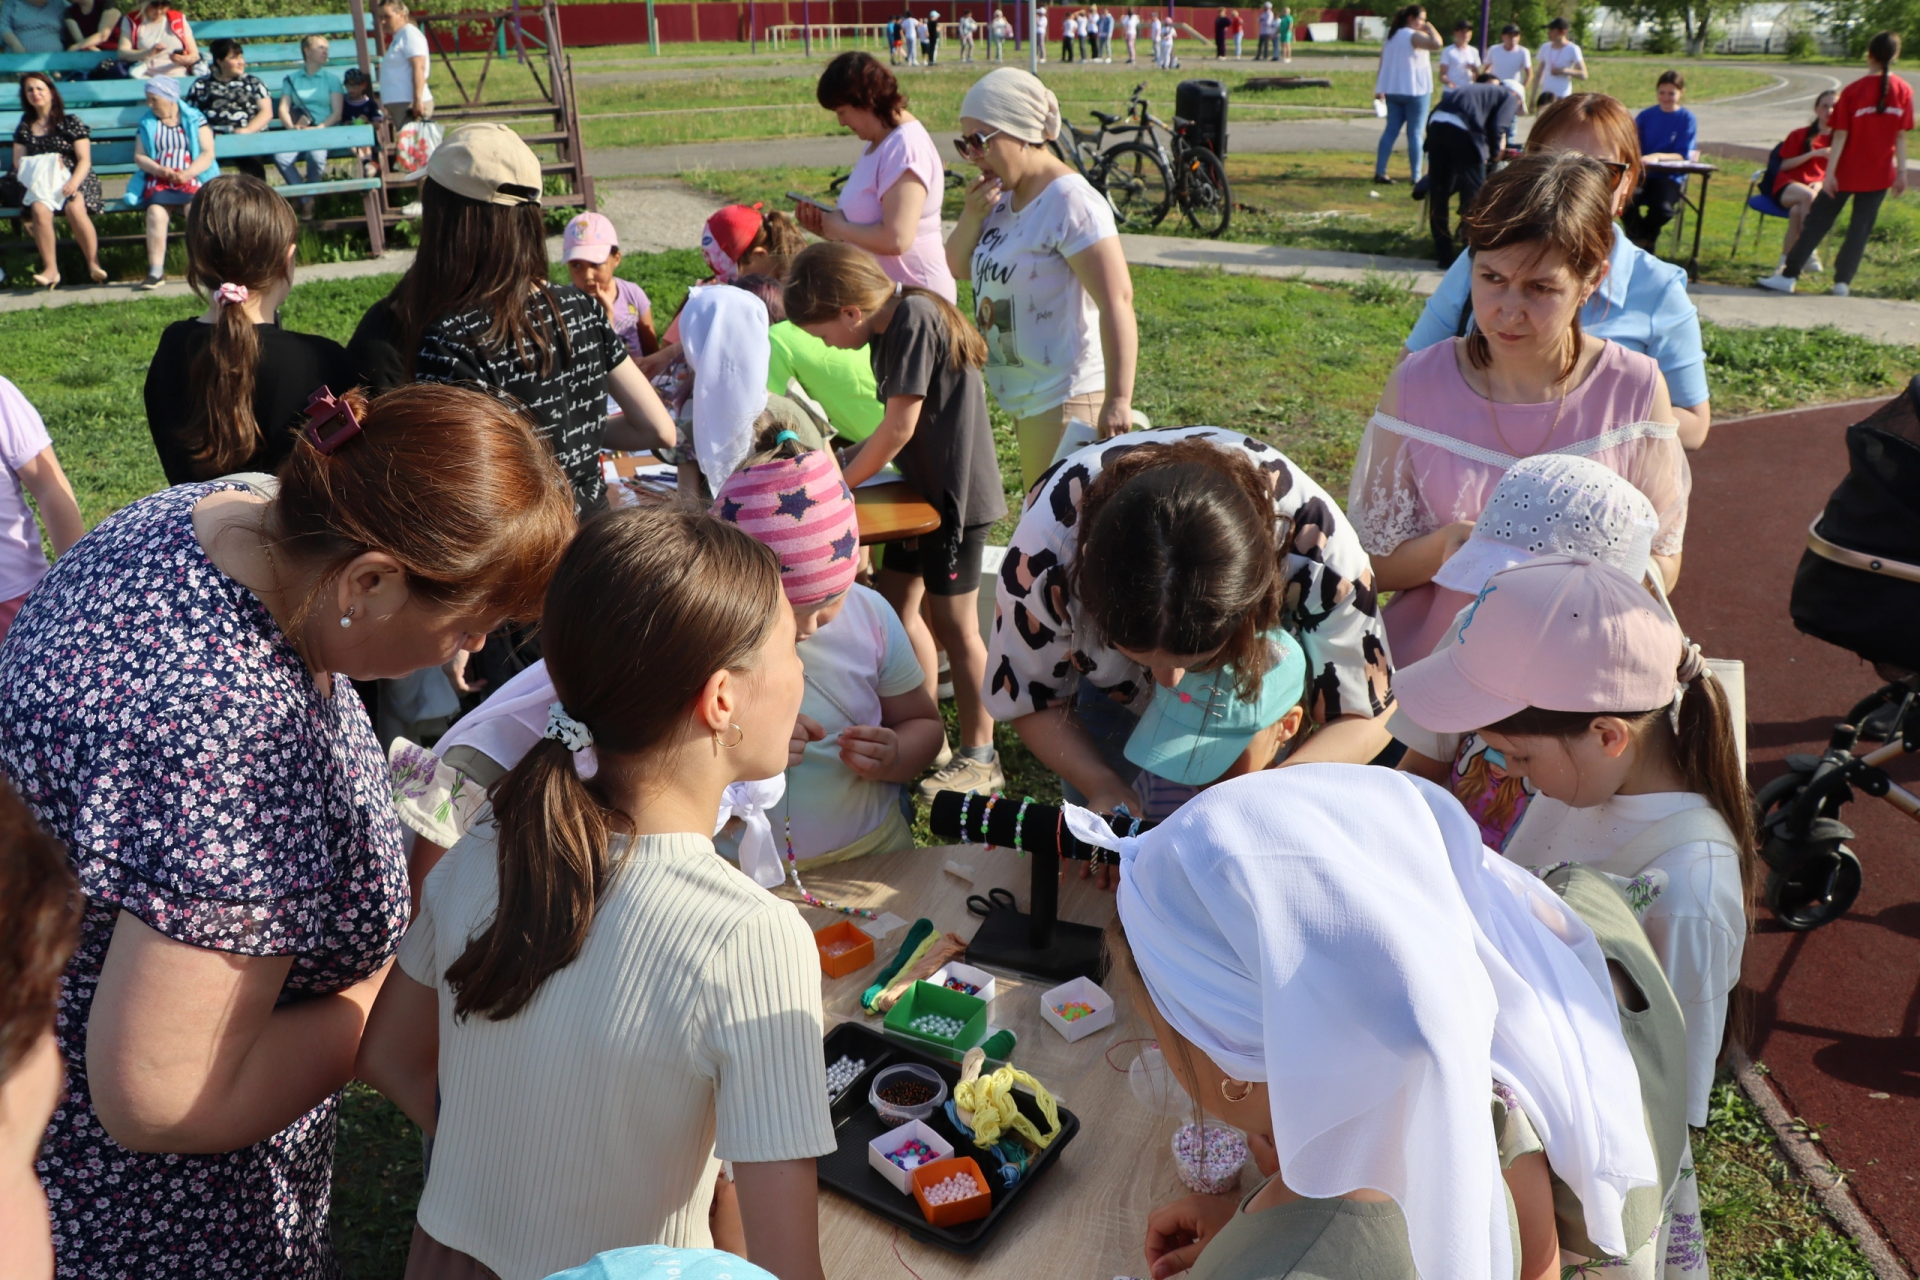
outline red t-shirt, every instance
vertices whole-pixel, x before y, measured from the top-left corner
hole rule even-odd
[[[1885,106],[1880,108],[1881,78],[1872,74],[1848,84],[1841,91],[1830,121],[1834,132],[1846,131],[1846,141],[1836,169],[1836,182],[1839,192],[1869,192],[1885,190],[1893,185],[1895,143],[1898,135],[1915,127],[1913,91],[1901,77],[1888,76]]]
[[[1773,194],[1777,195],[1787,185],[1798,182],[1817,190],[1823,180],[1828,168],[1829,157],[1818,157],[1792,169],[1782,169],[1776,177]],[[1790,160],[1806,154],[1811,149],[1831,147],[1831,133],[1821,133],[1808,140],[1813,126],[1809,125],[1790,133],[1782,145],[1781,154],[1783,160]]]

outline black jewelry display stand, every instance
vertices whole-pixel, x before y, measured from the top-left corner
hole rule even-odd
[[[1030,912],[997,905],[991,908],[969,944],[967,962],[1060,981],[1082,976],[1099,982],[1106,972],[1101,928],[1058,919],[1060,860],[1111,861],[1116,855],[1076,839],[1062,824],[1060,806],[1027,801],[1021,822],[1022,801],[1000,796],[989,806],[986,796],[942,790],[934,797],[929,816],[929,830],[938,838],[969,843],[1016,847],[1016,821],[1019,847],[1031,863]],[[1117,835],[1144,831],[1154,824],[1121,817],[1108,818]]]

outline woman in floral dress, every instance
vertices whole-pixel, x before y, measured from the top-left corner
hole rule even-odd
[[[281,473],[272,502],[228,481],[174,487],[125,506],[83,539],[29,597],[0,656],[0,765],[46,830],[66,843],[87,900],[80,945],[65,974],[57,1032],[69,1075],[37,1165],[51,1205],[59,1277],[336,1276],[327,1230],[337,1092],[353,1076],[360,1031],[408,919],[405,859],[382,756],[350,678],[388,678],[442,662],[508,618],[532,615],[574,524],[569,488],[550,455],[511,408],[471,390],[420,385],[316,414]]]
[[[98,262],[98,236],[90,218],[104,209],[99,178],[92,172],[90,126],[66,112],[61,96],[49,76],[33,71],[20,77],[21,118],[13,134],[13,173],[0,184],[0,203],[27,206],[23,209],[46,269],[33,278],[47,288],[58,284],[53,218],[57,213],[66,216],[94,283],[103,283],[108,275]],[[53,200],[29,192],[20,181],[22,167],[29,157],[56,155],[65,174]]]

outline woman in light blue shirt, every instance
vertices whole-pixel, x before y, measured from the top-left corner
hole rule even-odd
[[[1655,358],[1666,380],[1683,447],[1693,451],[1704,444],[1712,421],[1698,313],[1688,294],[1685,270],[1636,247],[1616,225],[1608,270],[1579,316],[1583,331]],[[1599,93],[1580,93],[1555,102],[1538,116],[1527,142],[1527,150],[1570,150],[1589,155],[1616,169],[1618,176],[1614,210],[1617,218],[1640,180],[1641,166],[1636,123],[1619,100]],[[1465,332],[1470,316],[1471,255],[1463,254],[1453,263],[1404,345],[1412,353]]]
[[[303,69],[286,74],[276,108],[281,127],[292,130],[332,126],[340,123],[345,99],[344,85],[337,74],[326,69],[331,49],[325,35],[310,34],[301,40]],[[326,181],[328,152],[323,148],[306,152],[306,182],[313,183]],[[276,153],[272,158],[285,183],[292,186],[299,181],[297,166],[301,152]],[[312,216],[312,197],[302,199],[303,216]]]
[[[8,53],[58,53],[65,49],[63,25],[66,7],[64,0],[5,0],[0,5],[0,43]]]

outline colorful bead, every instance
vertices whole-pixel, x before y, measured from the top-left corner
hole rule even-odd
[[[1032,797],[1024,795],[1016,815],[1014,846],[1019,856],[1024,856],[1024,819],[1028,808],[1033,802]]]
[[[1248,1155],[1247,1143],[1238,1132],[1212,1123],[1207,1124],[1203,1133],[1199,1126],[1190,1122],[1176,1130],[1172,1144],[1179,1176],[1194,1191],[1209,1194],[1219,1194],[1234,1188]]]
[[[977,995],[981,988],[957,978],[949,977],[943,982],[946,988],[960,992],[967,995]]]
[[[1085,1017],[1090,1016],[1096,1012],[1092,1005],[1082,1002],[1069,1002],[1055,1008],[1055,1012],[1065,1021],[1073,1022]]]
[[[874,920],[879,919],[879,913],[873,910],[843,906],[832,901],[821,899],[807,891],[801,881],[797,869],[797,860],[791,837],[790,802],[784,818],[785,842],[789,876],[796,891],[805,905],[863,919]],[[842,954],[852,946],[847,946],[838,951],[829,950],[825,953],[830,956]]]
[[[887,1159],[904,1171],[910,1171],[925,1163],[942,1158],[937,1151],[915,1138],[887,1155]]]

